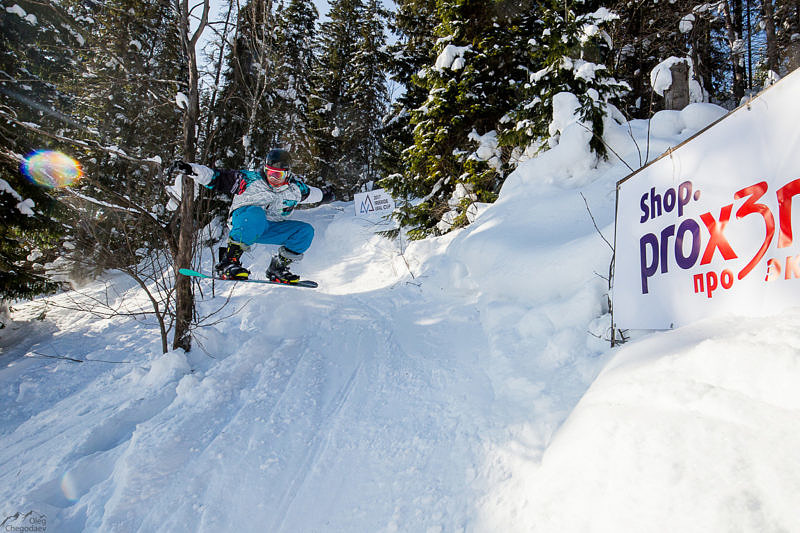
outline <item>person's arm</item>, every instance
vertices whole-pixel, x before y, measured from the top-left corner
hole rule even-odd
[[[234,195],[239,193],[243,190],[242,186],[243,178],[240,172],[236,170],[215,170],[215,177],[212,183],[212,187],[220,191]]]
[[[301,194],[300,204],[306,204],[319,203],[323,198],[323,192],[318,188],[308,185],[296,176],[292,179],[299,189]]]
[[[299,203],[306,204],[317,203],[323,200],[323,192],[318,188],[312,186],[308,186],[309,192],[306,198]]]
[[[234,194],[238,191],[239,183],[241,177],[239,172],[234,170],[221,170],[213,169],[203,165],[192,163],[186,163],[182,161],[176,161],[175,168],[182,172],[204,187]]]

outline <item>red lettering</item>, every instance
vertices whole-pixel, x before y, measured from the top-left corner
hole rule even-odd
[[[719,222],[715,221],[713,216],[708,212],[699,216],[706,226],[710,234],[710,238],[701,260],[701,265],[710,263],[713,257],[715,251],[718,247],[722,255],[725,260],[738,258],[723,233],[732,213],[733,204],[722,207],[720,214]]]
[[[792,223],[792,197],[800,193],[800,178],[787,184],[776,192],[779,205],[779,214],[780,232],[777,245],[779,249],[790,246],[793,240]]]
[[[750,196],[737,211],[736,216],[738,220],[750,214],[760,214],[764,219],[766,232],[764,241],[756,254],[750,261],[738,274],[738,279],[742,279],[752,271],[755,266],[764,256],[773,238],[775,231],[775,225],[774,218],[769,208],[765,204],[755,203],[767,192],[768,184],[763,181],[759,183],[745,188],[735,193],[734,198],[738,199]]]
[[[717,283],[718,279],[716,273],[712,271],[707,273],[706,277],[707,297],[711,299],[713,291],[717,289]]]
[[[775,259],[769,259],[767,262],[767,273],[764,281],[775,281],[781,278],[782,268],[780,262]]]
[[[705,292],[704,283],[704,279],[702,274],[696,274],[693,276],[694,286],[694,290],[695,294]]]
[[[720,283],[724,289],[730,289],[734,281],[734,277],[732,271],[728,269],[726,269],[721,272],[720,277]]]
[[[785,279],[788,280],[792,278],[800,278],[800,254],[795,256],[788,256],[786,259],[785,275]]]

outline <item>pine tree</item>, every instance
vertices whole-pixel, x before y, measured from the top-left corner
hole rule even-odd
[[[275,77],[273,81],[276,93],[274,121],[278,130],[278,145],[291,151],[295,171],[301,174],[307,173],[313,169],[313,159],[309,137],[310,122],[309,113],[309,102],[314,64],[314,45],[318,13],[313,2],[309,0],[291,0],[285,9],[280,9],[277,14],[276,57]]]
[[[354,104],[353,125],[353,135],[358,141],[356,145],[356,156],[361,164],[361,178],[357,183],[357,187],[377,179],[378,174],[376,161],[378,157],[380,130],[388,102],[386,65],[388,61],[388,52],[386,48],[386,20],[388,15],[380,0],[365,0],[361,17],[361,32],[354,64],[354,74],[349,97]]]
[[[386,187],[399,197],[404,197],[412,192],[406,185],[403,173],[402,160],[403,151],[413,143],[413,133],[410,124],[410,111],[421,106],[427,97],[427,92],[421,84],[413,82],[413,77],[426,66],[433,63],[435,59],[434,28],[433,16],[435,12],[435,0],[404,0],[397,3],[397,10],[393,19],[392,29],[398,36],[398,41],[389,48],[389,69],[393,81],[404,89],[393,103],[380,132],[379,170],[384,177],[381,182],[381,186]]]
[[[525,148],[532,145],[536,148],[545,148],[557,132],[552,130],[553,100],[558,93],[567,92],[576,95],[580,104],[580,119],[593,134],[590,143],[592,150],[603,158],[607,153],[602,141],[603,119],[606,114],[606,103],[612,100],[616,101],[629,89],[628,85],[613,78],[603,61],[610,57],[610,39],[603,28],[618,17],[603,7],[591,13],[586,11],[589,6],[565,3],[555,0],[548,3],[538,3],[538,10],[527,16],[523,24],[526,29],[524,34],[540,36],[527,42],[528,58],[527,64],[531,69],[528,79],[521,87],[517,107],[503,119],[511,126],[504,130],[501,144],[514,148]],[[583,9],[583,14],[572,11],[571,7]]]
[[[82,126],[74,131],[74,135],[90,143],[85,155],[86,179],[81,182],[80,189],[83,196],[124,208],[110,211],[72,197],[68,203],[74,207],[75,249],[73,256],[90,274],[135,263],[150,250],[160,250],[169,246],[164,233],[172,215],[161,208],[167,203],[166,183],[158,172],[158,162],[172,160],[176,155],[181,128],[181,114],[174,95],[180,92],[177,82],[182,67],[179,49],[180,44],[171,3],[166,0],[113,0],[101,4],[75,1],[71,8],[82,23],[86,41],[79,49],[81,57],[72,80],[63,85],[75,98],[74,113]]]
[[[436,59],[412,78],[412,82],[425,90],[428,98],[411,112],[410,124],[413,129],[413,146],[405,151],[403,162],[406,169],[402,180],[394,179],[387,183],[401,200],[399,222],[412,228],[409,234],[413,237],[422,237],[432,232],[446,231],[467,224],[470,204],[494,201],[505,174],[507,160],[500,154],[494,141],[499,120],[512,107],[515,88],[525,73],[518,68],[515,48],[508,45],[511,34],[525,8],[513,2],[465,0],[438,0],[436,12],[437,24],[434,30]]]
[[[332,3],[328,21],[322,24],[318,37],[319,59],[311,99],[313,127],[311,132],[317,170],[323,184],[332,188],[337,196],[347,199],[364,183],[375,179],[374,159],[376,148],[376,135],[387,100],[385,73],[385,13],[375,0],[337,0]]]
[[[777,0],[774,11],[776,34],[777,60],[783,67],[781,74],[787,73],[800,66],[800,4],[795,0]]]
[[[599,3],[580,3],[577,15],[561,2],[486,2],[470,0],[440,0],[436,3],[435,60],[412,77],[412,87],[424,89],[426,97],[410,114],[410,125],[413,130],[413,145],[403,152],[404,173],[391,176],[383,181],[401,202],[398,220],[410,229],[409,235],[417,238],[466,225],[474,212],[473,203],[493,201],[506,176],[514,167],[521,153],[531,145],[541,146],[552,134],[549,129],[553,114],[552,97],[560,92],[568,91],[580,96],[582,119],[595,134],[591,147],[600,155],[605,151],[601,139],[606,100],[618,96],[627,87],[607,74],[602,59],[608,56],[610,42],[600,28],[607,10],[599,10]]]
[[[20,164],[24,156],[37,149],[66,149],[59,134],[72,120],[59,110],[69,109],[72,99],[57,88],[56,82],[70,76],[75,59],[70,48],[80,45],[80,37],[70,25],[70,15],[58,5],[20,0],[4,10],[0,20],[0,126],[0,264],[0,299],[27,298],[57,289],[59,284],[52,281],[42,266],[58,257],[60,244],[68,229],[63,222],[64,213],[55,193],[26,179],[20,171]]]
[[[276,143],[280,134],[278,121],[273,121],[278,89],[275,82],[279,77],[282,64],[276,56],[276,42],[278,31],[275,25],[272,0],[251,0],[242,7],[237,16],[236,32],[232,49],[227,59],[228,68],[224,76],[223,89],[215,114],[219,122],[210,152],[216,163],[225,168],[254,168],[264,156]]]

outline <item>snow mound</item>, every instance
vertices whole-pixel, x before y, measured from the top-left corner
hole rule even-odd
[[[796,477],[800,463],[795,451],[800,443],[800,421],[795,414],[800,402],[796,381],[800,376],[800,352],[796,350],[800,337],[788,324],[800,321],[800,312],[794,310],[786,322],[718,320],[657,335],[628,346],[615,357],[587,391],[538,464],[520,459],[517,468],[525,473],[504,485],[496,497],[522,492],[531,510],[512,520],[496,509],[487,509],[487,530],[602,531],[639,531],[648,529],[690,531],[761,531],[796,530],[800,525],[796,510],[800,500],[800,483]]]

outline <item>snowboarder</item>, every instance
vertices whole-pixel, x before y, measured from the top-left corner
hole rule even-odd
[[[219,263],[214,267],[218,275],[225,279],[249,279],[250,272],[239,263],[243,252],[255,243],[280,245],[278,252],[274,255],[266,272],[268,279],[284,283],[297,283],[300,277],[290,271],[289,265],[301,260],[305,251],[310,247],[314,234],[314,228],[308,223],[287,219],[299,203],[316,203],[323,200],[323,192],[319,189],[308,185],[290,171],[291,159],[289,152],[282,149],[273,149],[268,152],[260,171],[213,169],[203,165],[176,161],[174,167],[205,187],[233,194],[229,223],[230,228],[227,248],[219,248]]]

